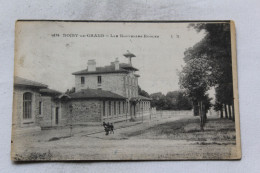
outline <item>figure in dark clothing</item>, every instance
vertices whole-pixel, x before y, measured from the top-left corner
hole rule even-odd
[[[112,133],[112,131],[114,135],[114,128],[114,127],[112,123],[110,125],[110,133]]]
[[[108,134],[113,132],[114,135],[114,127],[112,123],[110,125],[109,121],[108,123],[103,122],[103,126],[106,133],[104,134],[108,135],[110,135]]]
[[[106,123],[104,122],[103,121],[103,125],[105,132],[106,135],[109,135],[109,130]]]

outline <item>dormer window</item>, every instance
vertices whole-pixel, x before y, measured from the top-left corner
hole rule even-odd
[[[81,84],[84,85],[85,83],[85,77],[81,77]]]

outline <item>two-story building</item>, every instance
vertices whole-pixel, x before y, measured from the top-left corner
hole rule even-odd
[[[81,103],[92,100],[96,101],[96,107],[95,111],[99,110],[96,116],[97,118],[100,113],[102,115],[94,121],[116,121],[122,119],[126,119],[135,118],[139,115],[149,112],[150,106],[150,98],[143,97],[138,95],[138,81],[139,75],[134,73],[139,70],[132,66],[132,64],[123,63],[119,63],[118,59],[117,59],[108,66],[100,67],[96,67],[96,63],[95,60],[89,60],[87,68],[83,70],[72,73],[75,77],[75,88],[76,92],[70,95],[72,100],[75,95],[81,95]],[[73,113],[85,118],[83,110],[81,114],[80,111]],[[87,93],[97,93],[97,97],[90,97]],[[108,92],[111,94],[114,94],[114,97],[108,98],[106,97]],[[74,107],[79,107],[80,102]]]
[[[139,71],[130,63],[119,63],[118,59],[107,66],[97,68],[95,60],[89,60],[86,69],[73,73],[75,77],[75,93],[65,94],[48,88],[48,86],[44,84],[19,77],[14,78],[13,116],[13,126],[20,128],[35,129],[46,128],[56,126],[62,126],[70,124],[82,124],[108,122],[106,121],[112,122],[130,119],[134,119],[149,113],[151,99],[138,95],[138,81],[139,75],[134,72]]]

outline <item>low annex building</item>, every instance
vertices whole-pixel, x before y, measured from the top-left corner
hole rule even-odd
[[[62,115],[67,115],[63,112],[66,110],[66,105],[62,104],[68,97],[60,92],[48,88],[48,86],[41,83],[15,76],[14,79],[13,104],[13,125],[17,129],[24,127],[36,130],[41,128],[39,127],[47,127],[52,126],[63,125],[67,124],[67,117]]]
[[[14,77],[14,99],[13,103],[14,111],[14,125],[20,128],[27,127],[44,128],[56,126],[63,126],[71,124],[81,124],[109,122],[113,122],[136,118],[148,114],[150,110],[150,103],[151,99],[138,95],[138,81],[139,75],[135,73],[138,69],[132,66],[131,59],[134,55],[129,52],[123,56],[129,58],[129,63],[119,63],[118,58],[108,66],[100,67],[96,67],[96,63],[95,60],[89,60],[87,68],[77,72],[72,73],[75,77],[75,92],[67,94],[57,91],[49,89],[48,86],[37,82],[18,77]]]

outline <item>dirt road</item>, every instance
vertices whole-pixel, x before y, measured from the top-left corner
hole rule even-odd
[[[139,121],[137,122],[115,124],[115,134],[105,135],[102,127],[79,127],[73,131],[76,133],[71,137],[61,137],[68,133],[68,129],[63,129],[59,130],[61,135],[55,140],[49,140],[53,138],[52,131],[57,137],[57,130],[45,131],[40,134],[32,135],[30,139],[26,138],[26,142],[20,139],[21,142],[16,146],[17,151],[20,151],[16,157],[22,159],[33,157],[42,159],[61,160],[119,160],[152,160],[161,160],[170,159],[174,160],[191,159],[218,159],[235,158],[236,149],[234,123],[229,120],[220,120],[214,117],[209,119],[204,132],[200,132],[199,128],[198,117],[182,116],[176,116],[172,117],[166,117],[152,120],[146,119],[143,123]]]

